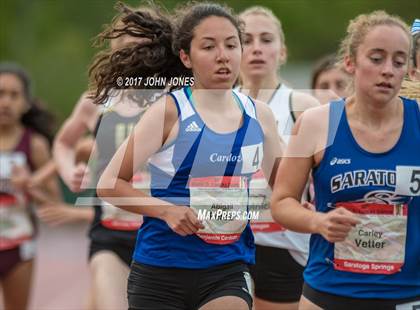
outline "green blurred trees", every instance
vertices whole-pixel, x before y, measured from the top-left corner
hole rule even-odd
[[[15,61],[27,68],[34,81],[36,95],[44,100],[61,121],[68,115],[79,96],[87,87],[87,69],[95,52],[92,46],[92,38],[101,31],[102,25],[109,22],[115,14],[114,7],[115,1],[107,0],[31,0],[0,0],[0,61]],[[289,62],[311,61],[321,55],[335,50],[344,34],[348,21],[356,15],[378,9],[384,9],[390,13],[399,15],[410,24],[415,17],[420,18],[420,1],[404,0],[343,0],[339,1],[313,0],[239,1],[241,0],[223,1],[238,12],[251,5],[264,5],[272,9],[283,22],[289,54]],[[179,1],[169,1],[161,0],[162,4],[171,10]],[[141,2],[129,0],[125,3],[136,7]]]

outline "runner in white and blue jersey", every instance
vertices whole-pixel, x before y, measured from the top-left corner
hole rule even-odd
[[[284,229],[272,219],[269,205],[271,192],[262,171],[258,171],[253,177],[250,188],[251,208],[258,210],[263,214],[258,220],[250,222],[255,237],[256,249],[256,264],[251,267],[251,273],[254,283],[254,310],[292,310],[297,309],[303,286],[303,271],[307,260],[309,249],[309,234],[303,234]],[[241,82],[240,91],[266,103],[272,111],[276,120],[278,134],[287,143],[295,120],[305,109],[318,105],[318,101],[309,95],[292,89],[285,85],[280,74],[281,67],[286,61],[287,56],[285,38],[281,22],[268,7],[252,6],[239,14],[245,25],[244,29],[245,35],[240,78]],[[302,199],[309,200],[304,192]]]
[[[123,20],[130,24],[130,32],[139,27],[151,39],[138,54],[119,54],[118,62],[110,62],[108,67],[96,74],[103,79],[97,81],[98,93],[105,92],[115,76],[138,72],[154,73],[156,77],[172,79],[181,75],[183,80],[193,80],[195,84],[174,91],[152,105],[135,127],[133,133],[118,151],[102,175],[98,188],[99,196],[116,206],[144,215],[144,222],[139,232],[128,282],[129,309],[252,309],[252,295],[247,264],[254,263],[254,242],[248,219],[248,186],[251,175],[262,167],[269,177],[276,158],[281,155],[281,141],[276,132],[275,120],[268,107],[231,89],[238,76],[241,57],[241,40],[239,23],[229,9],[217,4],[207,3],[183,7],[174,25],[171,17],[158,25],[149,25],[149,12],[125,10],[127,16]],[[132,187],[129,181],[136,170],[148,161],[151,174],[151,197]],[[148,49],[158,42],[162,48],[162,56],[151,61],[143,61]],[[112,71],[112,76],[105,73]]]
[[[341,55],[344,67],[353,77],[354,92],[349,98],[304,112],[294,129],[295,135],[291,140],[278,172],[273,197],[272,211],[274,218],[289,229],[311,233],[309,260],[304,273],[305,284],[300,309],[415,309],[420,306],[420,196],[420,110],[418,102],[398,96],[409,59],[411,37],[406,24],[399,18],[380,11],[371,13],[359,16],[351,21],[341,48]],[[314,176],[316,212],[303,208],[298,199],[311,168]]]

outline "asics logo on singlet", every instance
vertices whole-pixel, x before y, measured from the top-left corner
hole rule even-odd
[[[242,157],[241,155],[235,156],[231,154],[227,155],[221,155],[217,153],[212,153],[210,156],[210,160],[212,163],[219,162],[236,162],[234,161],[240,162],[242,161]]]
[[[346,165],[351,164],[351,159],[347,158],[339,158],[335,157],[330,161],[330,165],[332,166],[337,164],[338,165]]]
[[[186,127],[185,131],[188,132],[197,132],[201,131],[201,129],[194,120],[193,122],[192,122]]]

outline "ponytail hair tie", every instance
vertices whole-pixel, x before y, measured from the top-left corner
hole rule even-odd
[[[411,33],[413,36],[417,34],[418,33],[420,33],[420,19],[415,19],[412,25],[411,32]]]

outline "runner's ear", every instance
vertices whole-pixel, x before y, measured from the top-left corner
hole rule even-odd
[[[287,59],[287,48],[286,46],[282,46],[280,50],[279,57],[279,65],[282,65],[286,63]]]
[[[180,51],[180,55],[179,55],[182,62],[186,68],[191,69],[192,67],[190,57],[182,48]]]
[[[350,74],[354,74],[355,68],[355,60],[350,57],[352,56],[346,55],[344,59],[344,67],[346,71]]]

